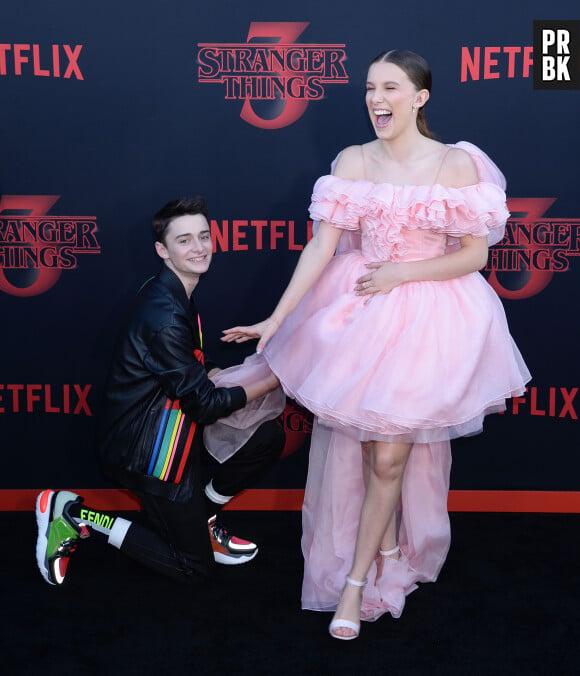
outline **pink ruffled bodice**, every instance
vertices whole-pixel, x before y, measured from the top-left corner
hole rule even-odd
[[[395,185],[387,183],[376,184],[367,180],[348,180],[329,175],[321,176],[314,186],[310,214],[314,221],[325,221],[350,233],[341,239],[352,243],[343,248],[360,248],[364,257],[370,260],[416,260],[438,256],[456,245],[461,236],[487,237],[489,247],[502,240],[509,212],[506,207],[505,178],[499,169],[481,149],[467,142],[460,142],[449,146],[462,149],[469,153],[476,167],[480,183],[462,188],[451,188],[440,185]]]
[[[484,182],[462,188],[450,188],[439,185],[423,186],[402,186],[387,184],[377,184],[364,180],[354,181],[327,175],[319,178],[314,187],[310,212],[312,218],[348,230],[361,232],[361,248],[363,256],[372,260],[413,260],[441,255],[445,250],[450,238],[459,238],[465,235],[488,238],[489,245],[501,241],[509,213],[506,207],[506,197],[502,188],[494,184]]]

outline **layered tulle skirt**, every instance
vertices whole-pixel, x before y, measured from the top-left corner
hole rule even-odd
[[[530,376],[517,347],[510,336],[501,300],[478,272],[451,280],[412,282],[401,285],[386,294],[363,297],[354,294],[355,279],[368,272],[362,255],[356,251],[335,256],[317,282],[267,345],[264,355],[286,393],[310,410],[324,422],[352,434],[355,429],[358,440],[410,441],[420,443],[436,442],[480,432],[485,414],[505,409],[505,399],[522,393]]]

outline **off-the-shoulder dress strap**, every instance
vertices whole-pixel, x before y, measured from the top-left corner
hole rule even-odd
[[[452,148],[448,147],[447,148],[444,153],[438,169],[433,182],[434,186],[437,182],[441,173],[444,164],[448,154],[451,149]]]
[[[366,156],[364,146],[362,143],[360,146],[362,158],[363,180],[367,180],[366,163]]]

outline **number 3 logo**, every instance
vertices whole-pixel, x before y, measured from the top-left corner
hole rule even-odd
[[[254,126],[264,129],[278,129],[292,124],[303,115],[308,105],[308,101],[304,99],[283,99],[284,105],[281,114],[272,119],[265,119],[257,115],[252,106],[251,100],[246,97],[240,116],[246,122]],[[307,22],[251,22],[247,39],[248,43],[255,38],[266,38],[270,41],[277,40],[280,46],[292,45],[310,23]],[[282,71],[278,74],[283,78],[288,72]]]
[[[16,286],[7,279],[4,268],[0,265],[0,291],[17,297],[30,297],[42,294],[54,286],[61,275],[61,270],[57,268],[51,268],[40,265],[37,270],[25,270],[27,278],[32,277],[32,281],[28,284],[23,286]],[[8,220],[10,212],[27,212],[28,216],[37,218],[46,214],[58,200],[60,196],[19,196],[5,195],[0,198],[0,216],[5,215]],[[39,248],[47,247],[49,244],[36,242],[25,236],[28,241],[24,246],[29,246]]]

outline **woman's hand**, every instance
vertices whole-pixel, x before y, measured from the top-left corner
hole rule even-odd
[[[357,279],[355,285],[355,293],[360,296],[371,295],[378,293],[387,293],[397,286],[402,283],[401,270],[401,264],[389,262],[373,262],[366,265],[371,271]]]
[[[252,339],[260,338],[256,352],[260,353],[271,337],[275,334],[279,327],[279,322],[271,317],[261,322],[250,326],[238,326],[223,331],[223,335],[221,339],[224,342],[231,342],[242,343]]]
[[[418,281],[442,281],[457,278],[485,268],[488,258],[488,249],[487,238],[467,235],[460,238],[460,248],[436,257],[413,261],[406,261],[397,263],[389,262],[374,262],[366,264],[370,271],[356,280],[355,291],[357,295],[370,297],[377,293],[387,293],[400,284]]]

